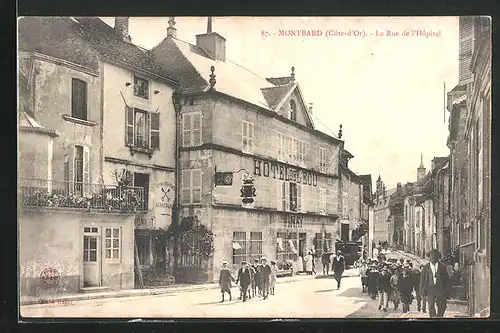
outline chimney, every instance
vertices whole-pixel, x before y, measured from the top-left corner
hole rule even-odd
[[[312,114],[313,112],[313,103],[309,103],[309,113]]]
[[[131,38],[129,35],[129,17],[115,17],[115,22],[114,29],[116,34],[125,41],[130,43],[131,42]]]
[[[176,38],[176,34],[177,30],[175,27],[176,22],[175,21],[175,17],[169,17],[168,24],[167,33],[167,37],[170,38]]]
[[[212,18],[208,17],[207,29],[207,33],[205,34],[196,35],[196,45],[204,50],[212,58],[219,61],[226,61],[226,51],[225,47],[226,39],[215,32],[212,32]]]
[[[399,181],[397,184],[397,191],[400,192],[402,187],[401,183]]]

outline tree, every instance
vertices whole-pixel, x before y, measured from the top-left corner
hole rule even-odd
[[[200,257],[206,261],[213,255],[214,249],[214,237],[212,232],[204,225],[200,223],[197,216],[183,217],[179,224],[173,222],[167,229],[161,230],[161,239],[164,245],[172,241],[176,240],[179,251],[182,253]]]

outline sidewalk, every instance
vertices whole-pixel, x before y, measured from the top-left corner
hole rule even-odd
[[[449,301],[447,304],[447,308],[445,312],[444,318],[472,318],[467,314],[467,305],[456,304]],[[422,319],[430,319],[428,313],[425,313],[416,311],[412,311],[408,313],[390,313],[384,318],[401,318]]]
[[[62,295],[35,297],[21,297],[20,302],[21,306],[37,304],[65,304],[77,301],[96,299],[116,298],[170,294],[180,292],[193,292],[219,288],[218,283],[209,283],[207,284],[202,284],[176,285],[165,287],[160,287],[148,289],[133,289],[125,290],[90,293],[82,293]],[[280,277],[277,279],[277,283],[287,283],[305,280],[312,279],[316,276],[304,275],[297,275],[290,277]]]

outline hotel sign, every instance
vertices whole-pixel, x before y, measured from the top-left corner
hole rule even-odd
[[[262,161],[254,158],[254,175],[257,176],[271,177],[275,179],[286,181],[290,181],[316,187],[318,178],[316,174],[312,171],[303,170],[298,168],[283,165],[278,163],[268,162]]]

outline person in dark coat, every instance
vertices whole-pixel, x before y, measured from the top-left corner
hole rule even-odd
[[[261,295],[260,284],[260,280],[261,266],[259,263],[259,259],[255,259],[254,261],[253,268],[254,272],[255,270],[254,281],[254,285],[252,286],[254,295]]]
[[[262,291],[262,295],[264,299],[267,299],[269,294],[270,278],[271,272],[271,268],[269,264],[267,262],[267,258],[263,257],[261,260],[262,266],[261,264],[260,281],[260,288]]]
[[[411,275],[413,281],[415,293],[416,293],[417,309],[420,313],[421,309],[425,314],[426,310],[426,299],[421,295],[420,288],[420,282],[421,272],[419,268],[415,267],[412,274]]]
[[[370,267],[367,271],[367,282],[368,292],[370,296],[372,299],[376,299],[378,291],[378,285],[377,287],[378,279],[379,271],[378,271],[376,266],[372,263]]]
[[[338,252],[337,250],[337,255],[333,258],[332,269],[333,267],[334,277],[337,282],[337,289],[340,289],[342,275],[345,269],[345,260],[341,253],[340,249]]]
[[[231,291],[231,286],[232,288],[231,282],[235,280],[227,266],[227,261],[223,261],[222,264],[223,266],[220,272],[219,283],[221,290],[222,298],[221,302],[225,302],[224,301],[225,292],[229,294],[229,298],[230,302],[232,300]]]
[[[328,275],[329,273],[329,267],[331,262],[330,259],[331,254],[329,250],[322,254],[322,259],[323,273],[324,275]]]
[[[389,297],[391,291],[390,278],[387,268],[383,268],[381,274],[378,276],[377,287],[380,297],[378,309],[381,310],[383,306],[383,311],[386,312],[388,307]]]
[[[422,295],[427,297],[430,318],[436,318],[434,317],[442,318],[446,310],[446,304],[450,294],[450,290],[451,286],[449,276],[444,264],[440,262],[441,256],[440,251],[434,249],[429,252],[430,262],[422,267],[420,282],[420,291]],[[437,304],[437,314],[435,307]]]
[[[253,265],[247,265],[250,275],[250,284],[248,290],[248,298],[250,299],[253,297],[255,297],[255,292],[256,284],[255,277],[256,273],[254,268]]]
[[[246,261],[242,261],[241,265],[242,265],[240,269],[239,268],[237,278],[236,280],[236,284],[240,283],[241,292],[240,293],[243,302],[247,301],[248,291],[248,287],[250,284],[250,272],[247,266],[247,265]]]
[[[403,313],[406,313],[410,311],[410,305],[413,300],[412,290],[413,292],[413,281],[409,274],[410,266],[405,266],[402,271],[402,275],[399,279],[398,284],[398,289],[400,294],[402,306]]]

